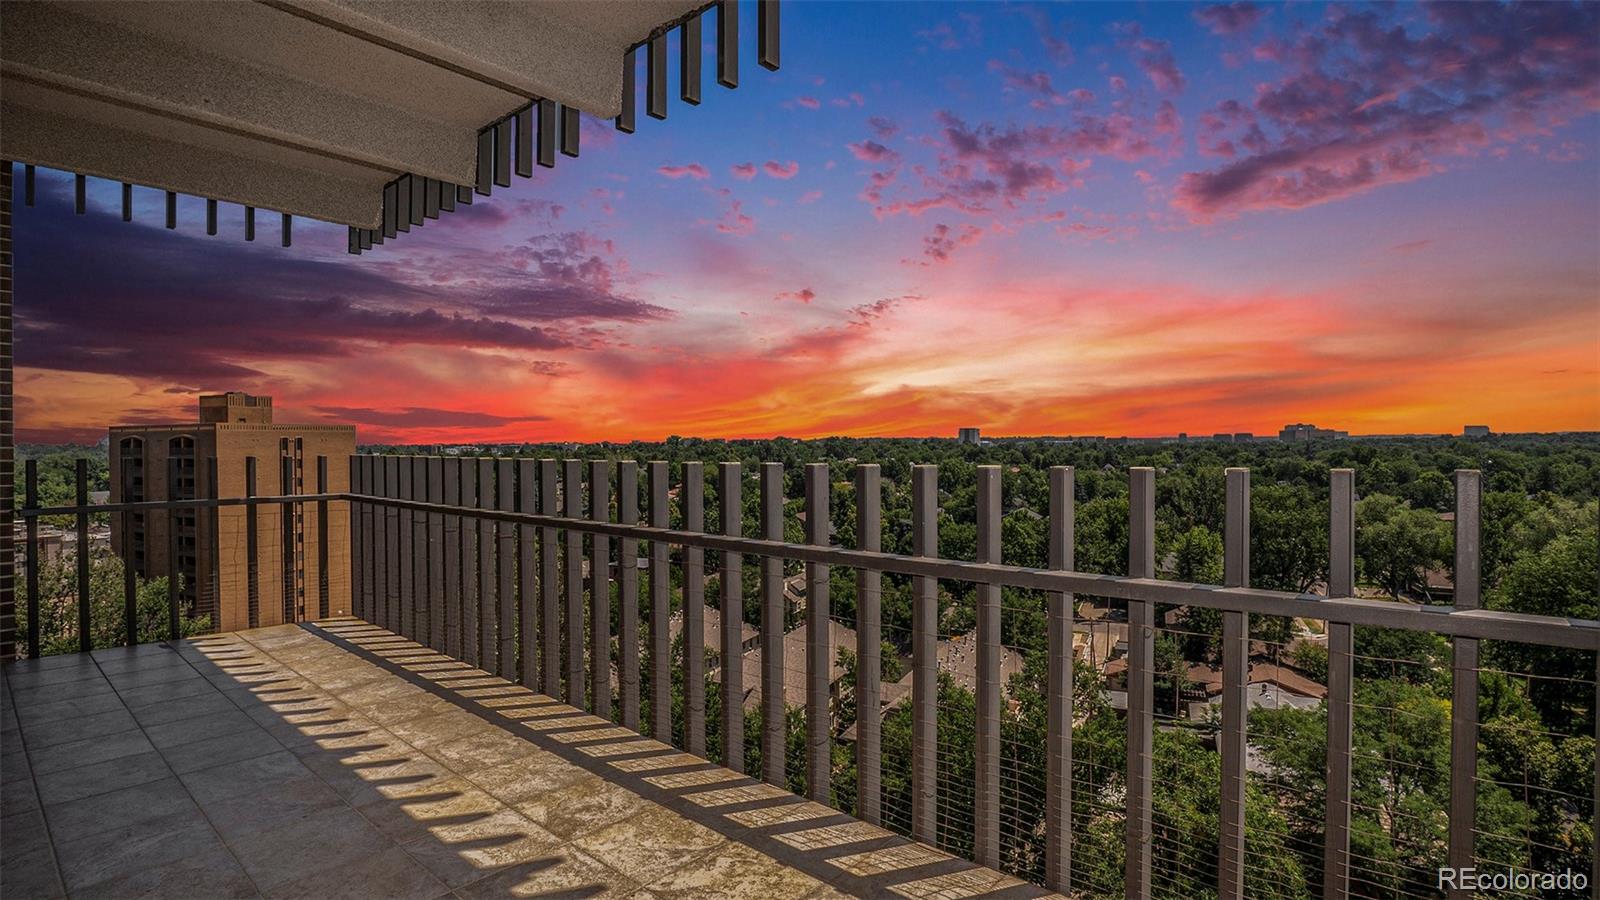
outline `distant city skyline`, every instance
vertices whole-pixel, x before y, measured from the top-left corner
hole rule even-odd
[[[162,229],[159,193],[136,190],[136,223],[119,222],[117,185],[91,180],[88,216],[73,216],[70,178],[41,171],[38,207],[15,209],[18,440],[95,442],[112,423],[185,419],[200,392],[269,392],[293,420],[357,425],[361,442],[451,443],[657,439],[673,434],[713,437],[947,435],[976,422],[986,434],[1269,435],[1296,421],[1360,433],[1452,433],[1486,421],[1498,432],[1600,430],[1600,166],[1600,6],[1552,3],[1517,6],[785,4],[784,69],[750,73],[740,89],[620,136],[605,122],[586,120],[582,156],[360,258],[346,256],[343,229],[297,222],[294,248],[241,241],[242,211],[223,205],[218,237],[204,236],[202,202],[184,198],[177,234]]]

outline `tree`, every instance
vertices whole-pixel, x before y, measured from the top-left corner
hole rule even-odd
[[[71,653],[79,651],[78,622],[78,582],[76,560],[58,559],[42,562],[39,572],[40,655]],[[96,553],[91,557],[89,575],[91,645],[95,649],[125,645],[127,635],[125,606],[123,561],[110,553]],[[136,585],[136,616],[138,640],[141,644],[170,638],[170,627],[167,577],[138,579]],[[210,616],[191,617],[186,610],[180,617],[180,628],[185,637],[211,632]],[[19,635],[26,635],[29,603],[26,587],[23,583],[19,592],[17,630]]]
[[[1449,527],[1433,512],[1413,509],[1400,499],[1385,494],[1372,494],[1356,503],[1356,551],[1360,577],[1379,587],[1396,600],[1403,595],[1426,597],[1427,571],[1442,566],[1448,553],[1450,537]]]

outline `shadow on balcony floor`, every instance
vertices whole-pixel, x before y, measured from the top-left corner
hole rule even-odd
[[[8,664],[3,670],[3,784],[0,788],[0,889],[6,897],[528,897],[753,897],[765,900],[858,896],[1017,898],[1042,895],[1038,889],[891,834],[637,735],[358,620],[342,620]]]

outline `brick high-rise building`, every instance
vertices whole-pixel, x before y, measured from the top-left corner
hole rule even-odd
[[[324,522],[316,503],[255,506],[254,528],[248,506],[176,511],[177,567],[183,579],[180,595],[186,613],[211,616],[216,631],[231,631],[350,612],[349,510],[346,502],[329,502]],[[175,483],[177,499],[210,498],[212,482],[221,498],[246,497],[252,472],[258,497],[345,491],[349,488],[349,460],[355,449],[354,426],[274,424],[271,398],[231,392],[200,397],[198,422],[115,426],[109,430],[111,502],[168,500],[170,483]],[[172,530],[167,511],[112,516],[112,543],[144,578],[168,575]],[[327,528],[327,558],[321,559],[319,535]],[[250,542],[257,548],[252,565]]]

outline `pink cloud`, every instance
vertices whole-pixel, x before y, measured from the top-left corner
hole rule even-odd
[[[672,179],[691,178],[697,180],[707,180],[710,176],[708,170],[698,162],[685,165],[664,165],[658,168],[658,173]]]
[[[795,301],[805,304],[809,304],[815,299],[816,295],[812,289],[808,287],[797,291],[787,291],[777,294],[774,299],[777,301]]]
[[[747,181],[755,178],[757,174],[757,168],[754,163],[745,163],[741,164],[736,164],[730,167],[730,173],[734,178]]]
[[[781,163],[769,160],[762,165],[762,170],[770,177],[782,180],[792,179],[799,173],[800,169],[798,162],[792,160],[786,163]]]
[[[886,140],[894,136],[899,131],[899,126],[891,120],[881,117],[872,117],[867,121],[874,133],[880,140]]]
[[[857,159],[862,161],[876,163],[892,159],[899,156],[894,150],[874,141],[869,140],[856,143],[847,144],[848,148]]]
[[[1285,66],[1282,78],[1259,85],[1252,103],[1229,101],[1201,118],[1201,152],[1229,160],[1219,168],[1183,174],[1172,204],[1197,221],[1261,209],[1297,209],[1358,195],[1383,186],[1415,180],[1442,171],[1449,159],[1484,151],[1494,153],[1600,107],[1600,45],[1578,37],[1600,31],[1600,6],[1549,3],[1514,7],[1488,5],[1423,7],[1430,30],[1413,34],[1414,25],[1395,26],[1375,11],[1345,11],[1292,41],[1271,40],[1257,48],[1256,59]]]
[[[819,190],[812,190],[801,195],[796,201],[798,205],[808,205],[815,202],[823,197],[823,192]]]
[[[1208,29],[1212,34],[1223,36],[1238,34],[1247,31],[1263,18],[1266,10],[1246,0],[1239,0],[1232,2],[1201,7],[1193,13],[1194,19]]]
[[[801,96],[796,98],[794,102],[798,105],[807,109],[815,110],[820,108],[821,104],[820,100],[811,96]]]
[[[947,262],[958,248],[976,244],[982,237],[982,230],[972,225],[961,225],[958,230],[952,230],[950,226],[942,223],[935,225],[931,233],[924,237],[923,261],[920,265],[929,265]]]

